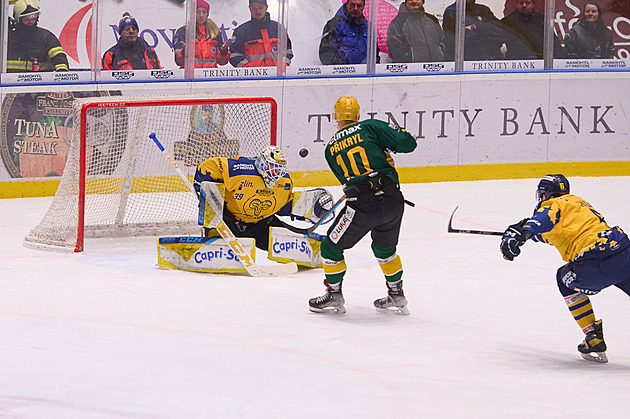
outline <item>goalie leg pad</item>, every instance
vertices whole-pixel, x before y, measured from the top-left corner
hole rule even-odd
[[[294,262],[298,265],[313,268],[322,267],[321,248],[321,241],[301,234],[292,232],[280,227],[270,227],[270,231],[268,259],[282,263]]]
[[[158,265],[163,269],[176,269],[197,272],[228,273],[248,273],[234,252],[221,238],[209,237],[160,237],[157,242],[158,258]],[[255,240],[248,238],[240,238],[239,242],[254,262],[255,260]]]

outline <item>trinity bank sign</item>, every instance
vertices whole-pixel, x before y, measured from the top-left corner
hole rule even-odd
[[[260,78],[277,77],[277,67],[250,67],[248,68],[199,68],[195,69],[195,78],[215,79],[238,78]]]
[[[380,119],[397,125],[405,129],[419,140],[429,137],[446,138],[455,138],[462,134],[464,138],[475,138],[481,130],[486,137],[489,129],[494,131],[493,137],[511,137],[521,135],[528,136],[550,134],[574,136],[582,134],[595,135],[615,134],[623,124],[613,105],[598,105],[566,107],[561,105],[550,109],[541,106],[534,108],[503,107],[492,109],[477,108],[473,109],[447,109],[388,111],[367,113],[366,119]],[[327,142],[329,138],[327,135],[322,136],[322,128],[326,125],[325,133],[329,133],[328,126],[334,117],[329,113],[308,114],[307,123],[312,128],[313,142]]]

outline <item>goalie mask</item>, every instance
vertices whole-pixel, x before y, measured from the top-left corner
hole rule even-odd
[[[544,176],[540,181],[537,187],[536,196],[537,203],[548,199],[568,194],[570,193],[570,188],[568,180],[561,174],[550,174]]]
[[[286,155],[276,146],[269,146],[263,150],[261,154],[255,160],[255,166],[258,172],[263,179],[265,184],[268,189],[273,189],[277,183],[287,172]]]

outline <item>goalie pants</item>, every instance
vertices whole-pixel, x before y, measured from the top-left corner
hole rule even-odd
[[[374,191],[367,182],[345,187],[344,191],[346,195],[346,206],[337,217],[328,231],[327,236],[322,242],[321,253],[325,265],[326,279],[330,285],[341,281],[345,272],[344,250],[351,248],[363,238],[366,234],[370,233],[372,240],[372,251],[378,260],[385,260],[395,255],[398,242],[404,207],[404,199],[397,183],[387,177],[382,176],[382,187]],[[329,269],[331,263],[339,265],[339,269],[335,272],[335,268]]]
[[[224,207],[223,216],[223,221],[236,237],[243,237],[254,238],[259,249],[267,251],[269,243],[269,232],[270,226],[274,226],[279,227],[283,225],[280,222],[275,216],[271,216],[254,223],[247,223],[237,219],[234,215],[225,208]]]

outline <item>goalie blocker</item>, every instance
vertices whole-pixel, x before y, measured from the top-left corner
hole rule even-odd
[[[246,271],[231,248],[221,240],[218,240],[219,236],[216,226],[222,219],[223,200],[225,192],[224,185],[210,182],[201,182],[201,188],[198,223],[203,229],[207,237],[165,237],[158,239],[158,265],[164,269],[178,269],[199,272],[230,273],[245,273]],[[268,254],[268,260],[289,264],[294,262],[298,265],[311,268],[322,267],[320,247],[323,236],[316,233],[306,234],[295,233],[280,227],[270,227]],[[294,192],[292,215],[296,218],[314,223],[320,220],[319,214],[325,212],[326,206],[332,204],[332,197],[323,187],[310,190]],[[251,259],[255,262],[255,238],[239,237],[238,241]]]

